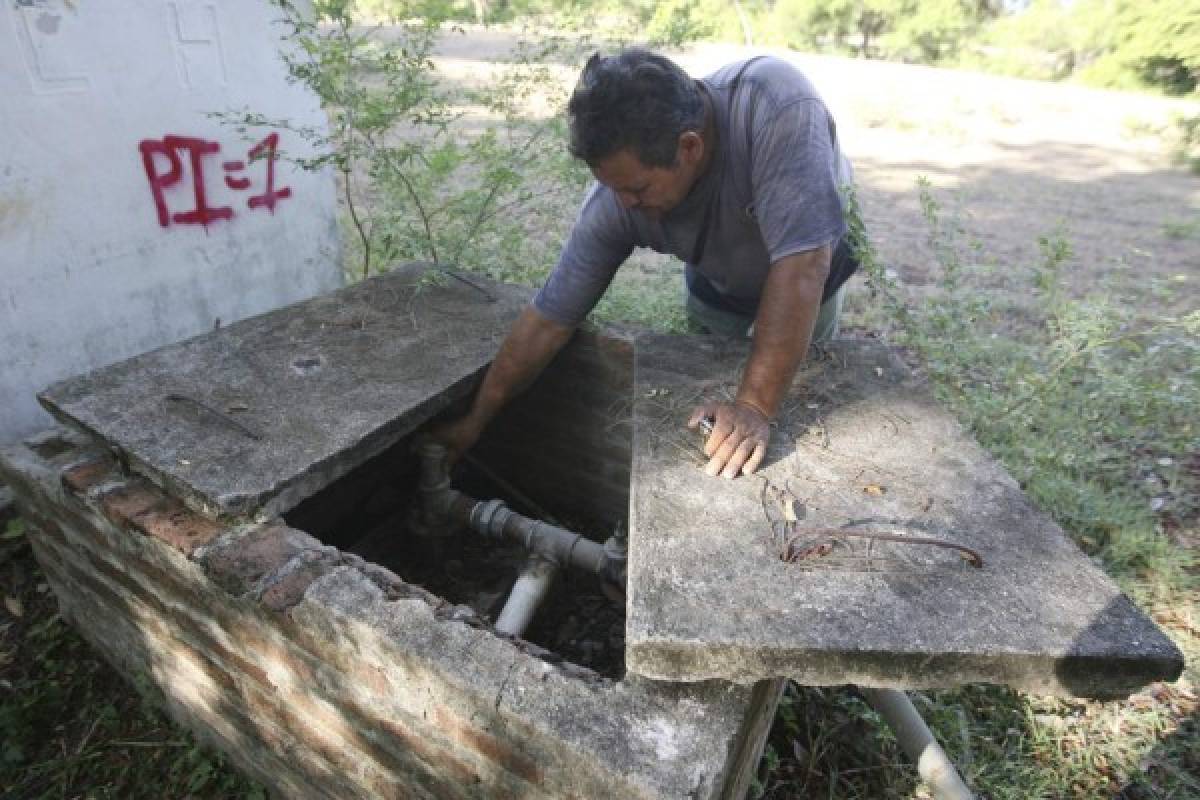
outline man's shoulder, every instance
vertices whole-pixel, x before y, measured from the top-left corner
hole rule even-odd
[[[715,91],[749,90],[777,107],[799,100],[820,99],[811,83],[795,65],[778,56],[763,55],[727,64],[703,79],[706,84]]]

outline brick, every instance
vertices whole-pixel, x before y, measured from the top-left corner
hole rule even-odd
[[[333,558],[327,556],[313,559],[293,569],[266,589],[261,598],[262,603],[269,609],[276,612],[282,612],[294,606],[301,601],[307,588],[317,579],[328,572],[336,563]],[[301,554],[301,559],[306,554]]]
[[[543,781],[542,771],[536,763],[500,739],[468,725],[441,707],[435,710],[435,720],[445,733],[459,743],[473,750],[512,774],[531,784],[540,785]]]
[[[114,567],[105,558],[96,557],[91,559],[87,566],[91,569],[107,578],[112,582],[153,609],[156,613],[167,617],[171,615],[171,610],[158,596],[141,586],[135,579],[125,572]],[[161,588],[170,589],[170,584]],[[125,566],[129,566],[130,562],[125,562]]]
[[[224,531],[224,526],[209,519],[200,516],[177,501],[171,499],[155,505],[140,513],[135,514],[130,521],[133,527],[146,535],[161,541],[189,556],[198,548],[211,542]]]
[[[165,497],[156,487],[143,480],[135,480],[103,495],[100,500],[101,507],[106,515],[116,524],[128,527],[135,516],[150,510],[164,501]]]
[[[308,535],[280,523],[272,523],[256,529],[211,553],[205,558],[205,568],[209,577],[220,586],[235,595],[244,594],[254,589],[262,578],[280,568],[302,551],[319,548],[321,542]]]
[[[188,663],[196,670],[203,673],[208,679],[225,690],[230,692],[235,690],[236,684],[233,678],[204,652],[190,645],[178,638],[161,640],[161,649],[165,654],[169,658]]]
[[[476,771],[448,750],[435,744],[431,737],[407,725],[396,715],[383,717],[371,712],[352,702],[348,702],[345,709],[360,718],[360,723],[365,727],[379,731],[392,740],[392,745],[406,751],[434,769],[436,773],[450,779],[442,789],[447,792],[453,787],[472,786],[481,782],[481,777]],[[454,796],[460,796],[458,792],[453,792]]]
[[[295,648],[287,646],[244,625],[224,626],[227,634],[241,645],[245,652],[253,655],[261,664],[276,664],[292,675],[295,684],[312,687],[319,684],[316,669],[311,661]]]
[[[65,469],[61,476],[63,484],[67,489],[77,494],[84,494],[93,487],[98,485],[115,474],[114,465],[111,459],[102,456]]]
[[[268,689],[273,689],[274,685],[266,671],[256,663],[216,641],[197,624],[187,616],[174,612],[163,600],[140,585],[129,575],[121,572],[100,558],[92,560],[87,566],[103,575],[127,593],[125,598],[98,582],[82,568],[60,556],[60,565],[65,568],[75,582],[90,586],[95,593],[103,593],[112,601],[127,607],[132,600],[143,604],[158,618],[171,620],[171,624],[180,629],[199,642],[228,666]],[[168,590],[175,589],[178,595],[178,585],[173,583],[157,584]],[[138,565],[129,564],[134,570]]]

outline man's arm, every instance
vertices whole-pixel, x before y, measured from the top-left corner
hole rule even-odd
[[[739,473],[753,474],[765,456],[770,434],[769,421],[777,414],[797,369],[807,352],[818,315],[825,282],[830,270],[831,248],[827,246],[782,258],[771,266],[756,317],[752,351],[734,403],[709,403],[695,409],[688,423],[694,429],[704,417],[714,417],[713,430],[703,450],[710,459],[704,471],[711,476],[736,477]]]
[[[447,446],[449,463],[453,463],[476,442],[487,425],[511,399],[528,387],[571,337],[574,329],[545,317],[530,304],[521,314],[504,340],[496,357],[486,372],[482,385],[476,394],[470,411],[462,417],[433,431],[433,437]]]

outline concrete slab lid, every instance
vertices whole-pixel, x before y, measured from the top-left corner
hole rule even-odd
[[[470,276],[468,282],[414,265],[57,383],[38,397],[54,416],[101,439],[129,460],[130,466],[209,516],[281,513],[391,445],[471,389],[475,375],[492,360],[502,338],[528,299],[528,291]]]
[[[1178,678],[1183,662],[1179,650],[1049,518],[1034,508],[1011,477],[972,440],[887,347],[872,341],[843,341],[802,368],[776,424],[767,463],[760,475],[728,481],[703,475],[700,435],[683,427],[693,407],[702,400],[734,397],[749,345],[695,337],[648,336],[637,339],[626,668],[653,679],[684,681],[722,679],[743,683],[781,675],[811,685],[852,684],[898,688],[944,687],[973,682],[1004,684],[1033,692],[1102,697],[1123,695],[1152,681]],[[945,539],[979,552],[984,566],[975,568],[955,550],[815,532],[826,527]],[[790,538],[791,554],[828,544],[829,552],[786,562],[779,556]]]

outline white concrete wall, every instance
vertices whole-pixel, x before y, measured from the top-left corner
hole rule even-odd
[[[251,160],[255,145],[274,132],[280,153],[305,155],[302,139],[285,129],[252,129],[243,133],[208,116],[210,112],[244,109],[302,125],[327,125],[314,95],[288,82],[278,52],[284,30],[267,0],[0,0],[0,442],[23,436],[48,422],[33,396],[48,383],[333,288],[341,283],[333,176],[300,171],[282,158],[274,162],[273,192],[269,192],[266,146]]]

